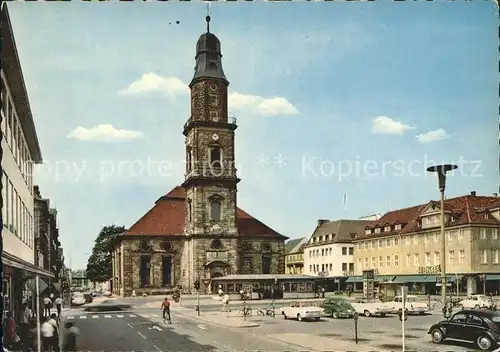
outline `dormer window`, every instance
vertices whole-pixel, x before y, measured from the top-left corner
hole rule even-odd
[[[391,227],[389,226],[385,226],[384,228],[384,232],[390,232],[391,231]]]
[[[484,213],[484,218],[487,219],[489,219],[489,213],[487,212]]]
[[[369,235],[370,233],[371,235],[371,229],[366,229],[365,232],[365,234]]]
[[[395,230],[401,230],[401,224],[396,224],[395,226]]]
[[[213,167],[220,168],[221,166],[221,148],[217,147],[214,147],[210,149],[210,165]]]
[[[381,228],[375,228],[375,233],[381,233]]]
[[[212,200],[211,203],[211,213],[210,211],[211,220],[216,221],[220,221],[221,217],[221,202],[218,200]]]
[[[324,237],[320,236],[318,241],[320,242],[324,239],[322,238]]]

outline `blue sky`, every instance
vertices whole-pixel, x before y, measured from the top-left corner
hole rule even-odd
[[[422,203],[438,197],[437,178],[422,171],[432,162],[459,161],[461,168],[448,181],[447,196],[458,196],[474,190],[485,196],[498,191],[498,10],[493,2],[332,3],[259,3],[213,4],[211,30],[221,39],[224,71],[230,82],[230,111],[237,117],[236,160],[241,179],[238,195],[239,206],[289,238],[310,236],[318,219],[354,218]],[[196,39],[205,31],[206,6],[199,3],[9,3],[18,50],[45,163],[35,175],[43,196],[50,198],[59,211],[60,232],[67,259],[71,253],[73,267],[84,267],[100,227],[111,224],[130,226],[152,206],[155,200],[183,181],[184,140],[181,130],[190,113],[189,93],[186,88],[193,74]],[[172,170],[158,169],[158,161],[170,161]],[[347,209],[344,213],[343,195],[347,193]]]

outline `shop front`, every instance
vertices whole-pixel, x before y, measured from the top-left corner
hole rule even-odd
[[[267,274],[259,274],[255,275],[229,275],[221,277],[212,278],[212,283],[214,287],[220,288],[225,292],[229,294],[231,300],[252,299],[296,299],[313,298],[316,294],[316,285],[317,277],[313,276],[288,274],[277,275]]]
[[[2,253],[3,267],[3,283],[2,292],[4,307],[4,314],[3,319],[8,311],[12,312],[14,319],[19,321],[23,303],[27,303],[36,315],[37,312],[36,307],[36,294],[28,282],[38,276],[47,282],[55,276],[49,272],[14,256],[4,252]]]

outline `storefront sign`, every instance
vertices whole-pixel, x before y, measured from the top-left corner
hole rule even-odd
[[[441,273],[441,269],[440,265],[436,265],[434,266],[422,266],[418,267],[418,270],[419,274],[436,274]]]

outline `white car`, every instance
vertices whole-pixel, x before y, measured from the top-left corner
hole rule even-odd
[[[407,295],[405,305],[405,314],[418,314],[422,315],[429,311],[428,304],[423,302],[419,302],[418,297],[413,295]],[[396,296],[391,303],[393,307],[393,313],[397,313],[403,309],[403,303],[402,296]]]
[[[465,299],[460,301],[459,304],[459,308],[462,309],[470,309],[491,308],[493,304],[492,300],[487,296],[485,295],[470,295],[472,296],[467,296]]]
[[[284,319],[293,318],[297,319],[298,321],[309,320],[314,320],[319,321],[323,313],[323,309],[319,307],[314,303],[308,302],[292,301],[289,306],[281,308],[281,313]]]
[[[378,299],[370,299],[358,298],[351,304],[357,313],[365,315],[367,318],[374,315],[385,316],[390,313],[393,313],[393,308],[391,304],[384,303]]]
[[[86,303],[85,296],[80,292],[74,292],[73,295],[71,302],[72,305],[78,305],[76,306],[83,305]]]

